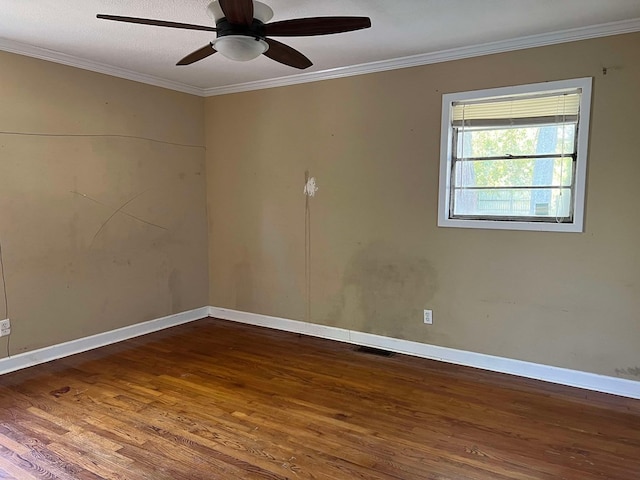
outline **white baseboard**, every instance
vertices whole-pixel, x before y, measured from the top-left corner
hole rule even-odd
[[[373,347],[404,354],[529,378],[632,398],[640,399],[640,382],[518,360],[398,339],[334,327],[216,307],[203,307],[79,339],[0,359],[0,375],[68,356],[207,317],[211,317],[302,334],[354,344]]]
[[[261,326],[360,345],[373,347],[404,354],[503,373],[601,392],[632,398],[640,399],[640,382],[518,360],[409,341],[327,326],[216,307],[209,307],[209,316],[251,325]]]
[[[209,307],[202,307],[197,309],[187,311],[102,333],[27,352],[0,359],[0,375],[50,361],[136,337],[196,320],[209,316]]]

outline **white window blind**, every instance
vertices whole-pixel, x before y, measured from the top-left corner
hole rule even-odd
[[[558,92],[550,94],[491,99],[486,99],[475,101],[454,102],[452,108],[452,126],[471,126],[550,123],[569,122],[576,122],[578,118],[580,105],[581,89],[576,89],[572,91]]]

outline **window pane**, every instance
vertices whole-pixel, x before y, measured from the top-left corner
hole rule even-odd
[[[502,216],[506,217],[521,216],[545,218],[565,218],[570,216],[571,192],[570,188],[554,189],[547,188],[535,189],[505,189],[479,190],[456,189],[454,201],[454,216]]]
[[[499,187],[522,186],[571,186],[573,173],[572,166],[572,158],[564,157],[565,158],[534,159],[477,160],[473,161],[459,161],[455,163],[455,187]]]
[[[575,147],[575,124],[566,124],[562,125],[551,125],[524,127],[486,128],[457,128],[457,158],[504,156],[509,155],[517,156],[535,154],[573,154]]]

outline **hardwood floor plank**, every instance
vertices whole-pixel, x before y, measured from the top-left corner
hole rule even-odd
[[[0,478],[34,480],[38,480],[38,477],[35,476],[28,471],[21,468],[15,465],[7,459],[6,460],[4,451],[0,446],[0,475],[2,475]]]
[[[205,319],[0,377],[0,478],[121,479],[133,480],[260,479],[475,480],[636,480],[640,479],[640,401],[399,355],[381,357],[358,352],[351,345],[212,319]]]
[[[9,429],[11,433],[12,438],[26,447],[28,451],[24,454],[35,463],[42,466],[46,466],[48,470],[58,478],[73,480],[79,479],[86,480],[96,480],[100,478],[81,468],[76,465],[66,462],[50,452],[47,448],[47,443],[43,443],[40,439],[33,436],[25,426],[23,422],[19,429]]]

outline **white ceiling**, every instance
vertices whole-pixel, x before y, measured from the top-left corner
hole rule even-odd
[[[96,19],[96,13],[149,18],[214,26],[206,11],[207,0],[0,0],[0,49],[42,58],[203,95],[325,78],[436,61],[604,35],[640,30],[640,0],[286,0],[261,0],[275,11],[273,21],[304,17],[342,15],[370,16],[373,28],[353,32],[326,36],[277,39],[303,52],[315,64],[303,72],[262,57],[249,62],[233,62],[218,54],[189,66],[178,67],[174,64],[187,54],[207,44],[212,39],[212,33],[115,22]]]

